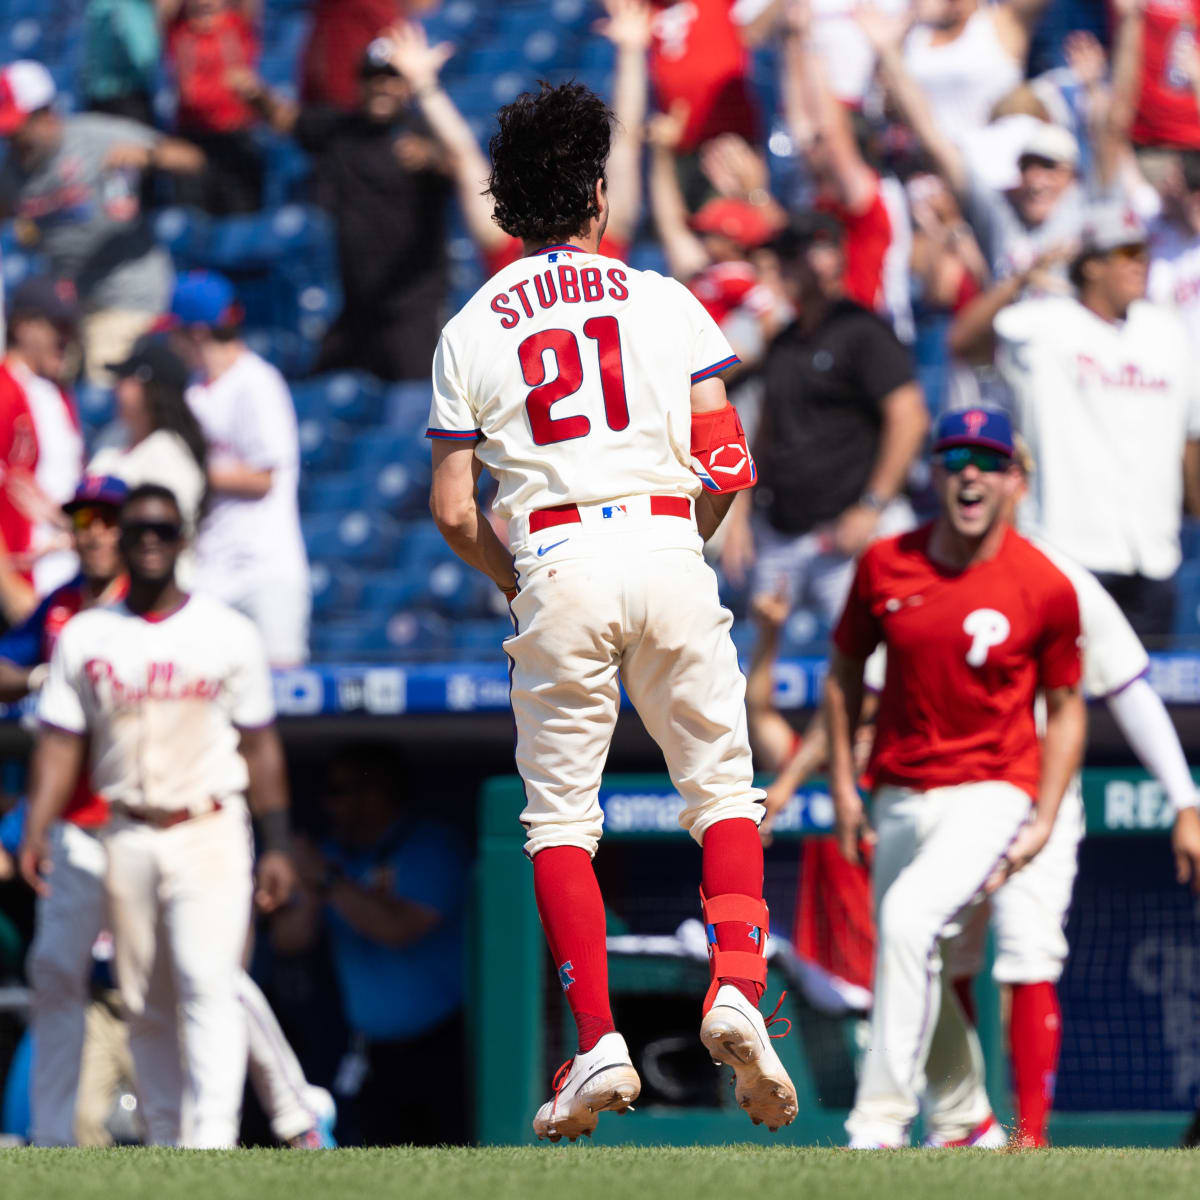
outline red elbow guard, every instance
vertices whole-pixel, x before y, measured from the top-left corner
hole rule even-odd
[[[715,411],[692,413],[691,434],[692,468],[700,479],[705,490],[715,493],[728,493],[752,487],[756,481],[756,469],[737,410],[729,403]]]

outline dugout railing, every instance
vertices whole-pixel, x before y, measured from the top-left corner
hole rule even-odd
[[[1050,1134],[1058,1145],[1176,1145],[1200,1080],[1200,951],[1192,955],[1194,903],[1170,881],[1169,808],[1157,784],[1134,770],[1088,769],[1083,776],[1088,826],[1084,866],[1074,904],[1086,906],[1073,920],[1082,977],[1063,980],[1077,1016],[1065,1001],[1073,1109],[1054,1114]],[[477,1139],[482,1145],[532,1142],[531,1116],[547,1097],[553,1071],[570,1052],[569,1014],[553,981],[533,897],[532,873],[522,852],[523,832],[516,818],[524,803],[519,778],[490,779],[481,793],[470,987]],[[703,1144],[730,1142],[840,1144],[864,1029],[861,1017],[825,1015],[793,987],[781,1012],[792,1020],[792,1035],[776,1044],[799,1090],[799,1117],[776,1135],[751,1125],[735,1105],[728,1080],[714,1086],[708,1103],[647,1102],[626,1115],[599,1121],[596,1143]],[[664,775],[606,775],[601,796],[607,823],[601,857],[637,850],[644,866],[691,842],[675,823],[680,802]],[[629,1013],[653,1012],[664,996],[687,997],[689,1014],[708,983],[704,960],[674,954],[612,954],[611,985],[622,1028]],[[980,1031],[995,1112],[1006,1122],[1011,1116],[998,991],[988,984],[977,987]],[[800,837],[829,832],[832,808],[820,783],[800,791],[776,824],[776,841],[796,851]],[[698,854],[680,886],[695,896]],[[1109,1103],[1102,1111],[1079,1110],[1092,1094]],[[778,968],[773,971],[772,1000],[786,982]],[[650,933],[672,934],[670,923]]]

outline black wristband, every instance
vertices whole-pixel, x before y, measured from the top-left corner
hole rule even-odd
[[[291,854],[291,837],[289,813],[286,809],[270,810],[258,816],[257,820],[260,842],[263,853],[277,852]]]

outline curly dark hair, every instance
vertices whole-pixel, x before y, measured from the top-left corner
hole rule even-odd
[[[494,220],[508,234],[539,245],[553,244],[584,233],[599,211],[595,195],[596,180],[606,180],[605,168],[610,148],[613,114],[601,98],[584,85],[572,82],[553,87],[542,81],[540,93],[525,92],[498,112],[499,129],[489,142],[493,166],[488,190],[495,202]]]

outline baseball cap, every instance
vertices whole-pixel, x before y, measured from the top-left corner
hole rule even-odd
[[[691,226],[696,232],[720,234],[726,236],[743,248],[750,250],[770,241],[777,229],[762,208],[742,200],[718,197],[707,201],[691,219]]]
[[[60,329],[71,329],[77,324],[79,313],[73,285],[66,281],[55,280],[47,276],[33,276],[24,280],[9,296],[6,305],[9,324],[21,317],[39,317],[44,318]]]
[[[1077,166],[1079,159],[1079,146],[1074,136],[1064,127],[1046,122],[1041,122],[1032,129],[1022,144],[1018,157],[1018,162],[1026,158],[1037,158],[1072,167]]]
[[[189,372],[183,360],[168,347],[160,336],[148,333],[136,341],[128,357],[122,362],[104,364],[117,378],[137,378],[143,383],[156,379],[181,392],[186,389],[190,380]]]
[[[18,60],[0,69],[0,136],[9,136],[18,130],[30,114],[52,104],[56,96],[56,87],[50,72],[41,63],[31,60]]]
[[[1089,214],[1082,231],[1080,249],[1076,257],[1076,262],[1088,257],[1107,254],[1120,247],[1143,245],[1147,240],[1147,230],[1138,216],[1131,208],[1119,204],[1097,207]]]
[[[367,77],[382,74],[400,75],[401,73],[393,61],[391,44],[385,37],[376,37],[367,46],[360,61],[359,70],[360,77]]]
[[[86,475],[80,482],[72,498],[62,505],[62,511],[68,515],[80,508],[92,505],[107,505],[116,508],[122,505],[128,493],[128,485],[118,477],[110,475]]]
[[[156,325],[156,329],[193,325],[203,325],[213,327],[232,327],[240,325],[244,314],[237,300],[233,284],[221,274],[210,271],[197,270],[184,273],[177,277],[169,312]]]
[[[935,453],[958,446],[977,446],[995,450],[1011,457],[1014,451],[1014,442],[1011,421],[1007,413],[1001,410],[986,408],[973,408],[946,412],[939,418],[936,428],[933,449]]]

